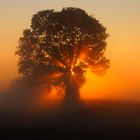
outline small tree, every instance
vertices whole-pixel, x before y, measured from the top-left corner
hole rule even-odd
[[[43,75],[46,76],[46,81],[45,83],[48,88],[56,87],[59,91],[63,89],[65,92],[65,99],[68,101],[73,101],[79,99],[79,89],[85,81],[85,72],[89,69],[93,72],[97,74],[103,74],[109,66],[109,60],[105,58],[104,54],[106,47],[106,38],[109,36],[106,32],[106,28],[101,25],[98,20],[93,17],[88,15],[85,11],[78,8],[73,8],[65,8],[59,12],[52,10],[41,11],[33,16],[31,25],[31,29],[24,30],[23,35],[19,40],[19,45],[17,48],[16,54],[19,55],[19,60],[18,64],[19,68],[19,73],[23,74],[24,77],[34,77]]]

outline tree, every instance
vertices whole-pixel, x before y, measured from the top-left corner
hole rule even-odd
[[[60,12],[52,10],[47,10],[39,12],[33,16],[31,24],[31,28],[23,31],[23,35],[19,40],[19,44],[17,48],[16,54],[19,56],[19,60],[18,64],[19,68],[19,72],[25,77],[37,77],[43,75],[46,79],[45,84],[50,91],[54,87],[58,89],[58,92],[65,91],[65,99],[68,101],[73,101],[79,99],[79,89],[86,80],[85,75],[86,71],[89,69],[96,74],[103,74],[109,66],[109,60],[105,58],[104,54],[107,46],[106,41],[108,34],[105,27],[97,20],[93,17],[88,15],[84,10],[77,8],[70,8],[63,8]]]

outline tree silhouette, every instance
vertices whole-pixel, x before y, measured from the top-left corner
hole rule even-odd
[[[98,20],[93,17],[88,15],[84,10],[77,8],[70,8],[63,8],[60,12],[52,10],[41,11],[34,15],[32,19],[31,25],[31,29],[27,29],[23,31],[23,35],[19,40],[19,44],[17,48],[16,54],[19,55],[19,60],[18,64],[19,68],[19,72],[25,77],[30,77],[34,78],[43,76],[45,80],[46,87],[50,90],[54,87],[58,90],[58,93],[61,93],[62,89],[65,93],[65,99],[68,101],[77,100],[79,97],[79,89],[86,80],[85,75],[86,71],[89,69],[96,74],[103,74],[109,66],[109,60],[105,58],[104,53],[106,49],[106,38],[109,36],[106,32],[106,28],[100,24]]]

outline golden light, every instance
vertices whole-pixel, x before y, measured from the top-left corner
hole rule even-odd
[[[82,48],[80,52],[79,59],[84,60],[87,58],[89,52],[89,48],[87,47],[83,47],[85,48]]]
[[[73,70],[71,68],[71,74],[74,75],[75,74]]]

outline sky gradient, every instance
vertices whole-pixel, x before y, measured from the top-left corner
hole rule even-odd
[[[109,58],[111,62],[110,68],[107,72],[103,77],[98,77],[87,72],[87,82],[81,90],[82,94],[81,95],[82,98],[91,99],[97,98],[122,99],[129,99],[140,100],[140,37],[140,0],[75,0],[30,0],[26,1],[20,0],[0,0],[0,15],[1,19],[0,24],[0,87],[1,89],[7,86],[14,78],[18,77],[17,66],[17,58],[14,53],[18,44],[18,40],[22,33],[23,29],[29,28],[33,14],[41,10],[50,9],[60,10],[64,7],[77,7],[83,9],[96,18],[106,27],[108,32],[110,36],[107,40],[108,44],[106,54],[107,58]]]

